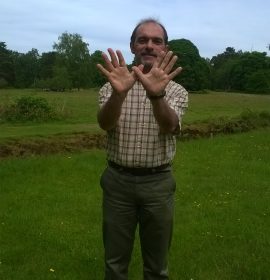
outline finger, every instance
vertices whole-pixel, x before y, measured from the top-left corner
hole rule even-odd
[[[109,71],[104,68],[101,64],[98,64],[96,65],[98,69],[99,69],[101,73],[108,77],[110,73]]]
[[[137,76],[132,66],[131,70],[131,74],[135,80],[138,80],[138,74]],[[137,66],[133,66],[136,67],[139,71],[143,72],[144,66],[145,65],[141,64]]]
[[[111,59],[111,62],[114,67],[118,67],[119,65],[118,60],[114,52],[110,47],[108,50],[108,51],[110,55]]]
[[[117,50],[116,53],[118,57],[120,67],[121,66],[126,66],[125,60],[120,50]]]
[[[171,59],[167,65],[164,70],[165,73],[169,74],[171,71],[173,67],[178,59],[178,58],[175,54]]]
[[[113,66],[111,62],[106,54],[102,52],[102,57],[105,63],[105,66],[108,71],[112,71],[114,67]]]
[[[164,58],[166,54],[166,52],[162,51],[158,56],[158,57],[156,61],[156,67],[160,67]]]
[[[132,69],[140,81],[143,81],[145,79],[144,76],[144,75],[141,68],[140,69],[140,65],[139,67],[135,66],[133,66]]]
[[[171,51],[167,52],[161,63],[160,67],[161,69],[165,69],[170,61],[171,61],[171,56],[172,58],[173,53],[174,52]]]
[[[175,78],[182,70],[182,67],[178,67],[178,68],[173,71],[173,72],[168,75],[169,79],[171,80]]]
[[[144,66],[145,65],[141,64],[137,66],[139,70],[143,71],[144,67]]]

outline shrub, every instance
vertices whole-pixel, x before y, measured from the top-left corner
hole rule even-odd
[[[0,78],[0,88],[4,88],[8,87],[8,83],[4,78]]]
[[[237,133],[242,132],[246,132],[254,129],[266,127],[270,127],[270,112],[266,111],[256,112],[249,110],[244,110],[239,116],[234,118],[222,117],[215,119],[211,119],[207,121],[184,126],[181,132],[179,139],[198,138],[203,137],[207,137],[222,133],[225,134]]]
[[[2,113],[4,119],[8,121],[44,121],[54,119],[57,117],[55,112],[46,99],[41,97],[36,97],[27,96],[19,98],[14,104],[9,105]]]

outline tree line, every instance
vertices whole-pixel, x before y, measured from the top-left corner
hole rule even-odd
[[[17,88],[38,88],[61,91],[77,88],[78,89],[83,88],[100,87],[106,82],[105,78],[99,73],[96,67],[96,63],[103,63],[100,50],[90,54],[88,45],[78,33],[72,34],[65,32],[58,37],[58,42],[54,43],[52,47],[52,51],[39,54],[38,50],[34,48],[26,53],[21,53],[14,51],[8,49],[5,42],[0,42],[0,88],[14,87]],[[270,58],[266,52],[261,52],[253,51],[249,52],[237,51],[232,47],[227,47],[224,52],[211,58],[202,58],[197,47],[190,41],[186,39],[178,39],[169,41],[169,47],[179,58],[176,66],[181,66],[183,70],[181,74],[174,79],[191,91],[199,91],[207,89],[226,91],[238,91],[270,94]]]

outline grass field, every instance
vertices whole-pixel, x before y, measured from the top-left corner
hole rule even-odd
[[[194,140],[186,142],[178,142],[178,150],[174,163],[174,171],[178,184],[176,195],[175,232],[170,255],[170,274],[172,280],[186,279],[184,280],[256,280],[269,279],[270,271],[269,261],[270,257],[270,210],[269,206],[270,196],[270,129],[228,136],[220,136],[209,139]],[[41,280],[58,279],[70,280],[103,279],[103,254],[101,234],[101,191],[99,185],[99,178],[105,164],[105,152],[100,150],[93,150],[85,153],[11,159],[0,161],[0,280]],[[130,270],[130,280],[141,280],[141,260],[138,241],[135,247]]]
[[[0,90],[0,103],[4,106],[11,103],[18,98],[22,96],[30,96],[43,97],[47,99],[50,105],[58,111],[63,112],[65,116],[61,121],[52,121],[44,123],[36,123],[32,122],[28,123],[0,123],[0,127],[1,131],[0,140],[9,137],[23,137],[39,135],[40,136],[46,136],[52,134],[68,134],[76,132],[87,132],[89,131],[93,133],[100,132],[100,130],[97,124],[96,117],[98,107],[97,90],[76,91],[63,93],[49,92],[41,92],[33,90]]]
[[[97,124],[96,117],[98,106],[98,98],[97,96],[98,90],[93,89],[91,90],[85,90],[78,92],[77,91],[64,93],[46,92],[40,92],[33,90],[0,90],[0,105],[4,106],[9,104],[17,98],[23,95],[45,97],[53,107],[60,111],[65,112],[65,118],[60,121],[56,121],[44,123],[0,123],[0,142],[9,137],[17,138],[33,136],[44,136],[62,133],[63,134],[68,134],[76,132],[84,132],[99,133],[100,130]],[[247,109],[257,111],[270,110],[270,95],[257,95],[233,93],[221,93],[211,92],[207,94],[190,94],[189,108],[182,122],[186,124],[202,121],[210,118],[215,119],[221,116],[232,117],[237,116]]]
[[[270,280],[270,206],[270,133],[269,129],[227,136],[217,136],[212,138],[178,142],[178,149],[173,168],[178,185],[176,196],[175,229],[170,258],[170,275],[172,280]],[[105,164],[105,151],[94,149],[86,152],[26,157],[0,160],[0,280],[48,280],[53,279],[66,280],[103,279],[103,253],[101,231],[101,191],[99,185],[99,179]],[[45,138],[57,134],[67,135],[77,132],[102,133],[96,122],[97,104],[97,90],[63,93],[47,93],[30,90],[0,90],[0,105],[5,106],[20,96],[27,95],[44,97],[59,111],[64,112],[65,116],[62,120],[40,123],[0,123],[0,144],[11,139]],[[184,125],[220,117],[234,117],[246,110],[259,111],[270,111],[270,95],[250,95],[235,93],[219,93],[211,92],[207,94],[190,94],[189,108],[184,118]],[[130,270],[130,280],[141,280],[141,257],[137,239]]]

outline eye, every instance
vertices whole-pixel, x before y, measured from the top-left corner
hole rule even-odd
[[[137,42],[141,44],[143,44],[147,42],[147,39],[145,37],[142,37],[138,38]]]
[[[154,44],[159,45],[163,44],[163,40],[160,38],[154,38],[153,41]]]

